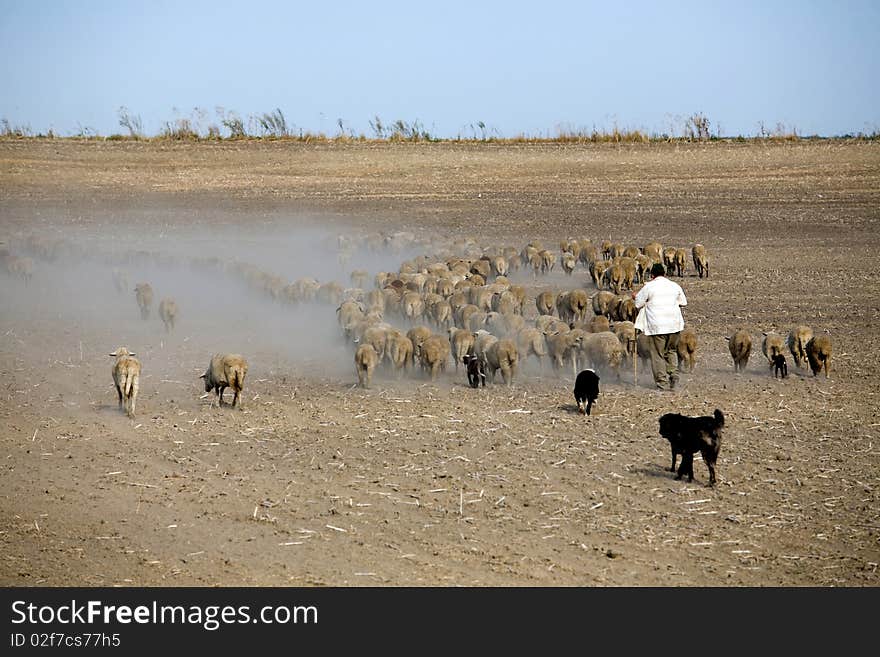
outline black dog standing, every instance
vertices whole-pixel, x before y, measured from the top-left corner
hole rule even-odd
[[[787,362],[786,361],[785,356],[781,354],[778,354],[773,357],[774,374],[774,378],[780,377],[782,378],[786,378],[788,374]]]
[[[599,392],[599,377],[591,368],[580,372],[576,378],[574,390],[574,396],[577,402],[579,411],[586,415],[590,415],[592,405],[597,399]]]
[[[485,387],[486,376],[484,365],[480,358],[472,355],[465,355],[462,359],[466,366],[469,385],[473,388]]]
[[[688,482],[693,482],[693,454],[699,450],[709,470],[709,485],[712,486],[716,483],[715,468],[721,444],[722,432],[725,422],[724,414],[717,408],[712,416],[691,417],[675,413],[668,413],[659,418],[659,429],[661,436],[669,440],[672,452],[672,466],[670,470],[674,472],[678,453],[683,456],[675,479],[681,479],[684,475],[688,475]]]

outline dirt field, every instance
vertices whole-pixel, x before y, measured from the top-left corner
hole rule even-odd
[[[594,146],[481,144],[317,145],[273,143],[155,144],[0,140],[0,247],[35,260],[30,282],[0,271],[0,546],[0,585],[674,586],[876,586],[880,581],[880,419],[878,415],[880,288],[880,145],[867,143]],[[437,381],[378,373],[371,390],[357,389],[352,346],[344,342],[331,304],[282,305],[198,258],[247,263],[291,281],[304,275],[349,286],[350,270],[389,271],[415,255],[454,251],[469,236],[480,246],[522,246],[535,238],[557,251],[560,238],[585,237],[641,246],[653,239],[684,248],[701,241],[713,257],[711,278],[698,279],[691,265],[681,283],[690,301],[684,317],[700,336],[697,367],[673,393],[655,393],[644,370],[636,387],[628,364],[620,382],[606,376],[591,418],[577,414],[571,390],[574,374],[527,362],[510,389],[498,383],[473,391],[451,365]],[[728,422],[719,460],[717,487],[708,488],[705,464],[697,460],[693,484],[672,479],[668,444],[656,431],[662,413],[708,414],[722,408]],[[786,332],[798,323],[829,333],[835,345],[830,379],[793,366],[786,380],[775,379],[760,351],[761,331]],[[212,408],[198,377],[215,351],[241,352],[250,362],[242,410]],[[117,410],[108,354],[121,344],[138,353],[144,368],[134,421]],[[133,293],[114,290],[112,269],[126,269],[131,284],[148,279],[160,297],[173,296],[182,308],[178,326],[167,335],[155,313],[141,321]],[[582,267],[569,279],[556,269],[548,276],[511,275],[530,291],[526,319],[535,317],[534,294],[541,289],[594,289]],[[735,374],[724,337],[740,325],[751,333],[755,345],[746,373]],[[417,240],[403,250],[365,248],[370,236],[409,230]],[[68,248],[48,253],[26,246],[33,235]],[[358,248],[340,263],[337,236],[351,237]]]

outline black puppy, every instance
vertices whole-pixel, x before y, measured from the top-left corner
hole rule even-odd
[[[782,378],[786,378],[788,374],[787,362],[784,355],[780,354],[776,354],[773,358],[774,378],[780,377]]]
[[[670,470],[674,472],[678,453],[683,456],[675,479],[681,479],[684,475],[688,475],[688,482],[693,482],[693,454],[699,450],[709,470],[709,485],[712,486],[716,483],[715,468],[721,444],[722,432],[725,422],[724,414],[716,408],[713,416],[691,417],[675,413],[668,413],[659,418],[659,433],[670,442],[672,453],[672,466]]]
[[[592,405],[597,399],[599,392],[599,376],[591,369],[587,369],[580,372],[576,378],[574,389],[574,396],[577,402],[579,411],[586,415],[590,415]]]
[[[484,364],[481,359],[471,354],[466,354],[462,359],[467,369],[468,382],[472,388],[477,388],[481,386],[485,387],[486,376]]]

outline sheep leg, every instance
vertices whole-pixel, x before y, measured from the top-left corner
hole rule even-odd
[[[123,396],[121,388],[119,384],[115,382],[115,386],[118,394],[118,407],[121,408],[123,407]]]

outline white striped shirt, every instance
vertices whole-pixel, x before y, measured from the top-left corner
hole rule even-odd
[[[684,322],[680,306],[687,306],[687,300],[681,287],[676,283],[663,276],[654,279],[643,286],[635,298],[635,304],[637,308],[642,309],[637,316],[635,327],[640,330],[646,335],[660,335],[680,332],[684,327]]]

